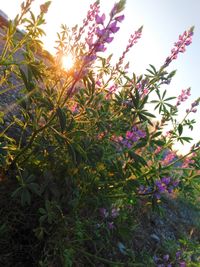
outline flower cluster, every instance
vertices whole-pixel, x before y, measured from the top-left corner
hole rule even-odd
[[[165,166],[173,162],[173,161],[176,157],[177,156],[175,152],[173,151],[168,151],[166,155],[164,157],[161,163],[164,167]]]
[[[93,21],[95,17],[99,12],[99,7],[100,9],[99,2],[100,1],[98,1],[94,2],[94,3],[90,5],[90,9],[88,10],[86,18],[83,21],[83,25],[80,27],[77,37],[75,38],[76,42],[77,42],[85,31],[85,29],[89,24],[89,23]]]
[[[74,103],[71,107],[70,109],[73,114],[75,115],[79,112],[79,108],[78,103]]]
[[[112,135],[111,138],[112,141],[117,143],[121,143],[123,139],[123,137],[121,136]]]
[[[154,192],[155,195],[157,199],[160,199],[161,194],[166,192],[171,193],[172,193],[177,186],[178,186],[179,182],[178,180],[174,180],[170,177],[164,177],[160,179],[157,179],[155,182],[155,184],[156,188]]]
[[[152,187],[154,186],[148,186],[140,185],[137,191],[138,194],[141,195],[153,195],[158,199],[160,199],[162,193],[164,193],[168,192],[169,194],[173,193],[175,188],[179,185],[179,181],[178,180],[174,180],[170,177],[164,177],[160,179],[157,179],[155,182],[155,188]]]
[[[111,85],[108,89],[108,93],[106,95],[106,99],[109,99],[110,96],[117,91],[118,87],[118,85],[116,84]]]
[[[149,186],[140,185],[137,191],[138,194],[141,195],[146,195],[153,194],[153,188]]]
[[[103,15],[96,14],[94,18],[95,22],[93,26],[87,36],[85,40],[88,46],[89,50],[87,54],[84,58],[84,62],[85,64],[89,64],[93,62],[97,57],[97,53],[100,52],[104,52],[106,49],[106,44],[110,43],[112,42],[114,38],[113,34],[115,34],[120,28],[118,25],[118,23],[122,22],[124,18],[124,15],[116,16],[117,12],[118,11],[112,11],[114,10],[113,8],[110,14],[110,18],[108,23],[105,27],[106,14],[101,14]]]
[[[126,147],[129,148],[131,148],[135,142],[139,141],[141,138],[145,138],[146,136],[146,132],[134,126],[131,131],[127,131],[126,133],[126,137],[123,139],[121,143]]]
[[[181,93],[178,97],[178,102],[177,100],[176,106],[179,106],[181,103],[182,102],[186,101],[191,94],[191,88],[186,89],[185,90],[183,89]]]
[[[136,85],[136,89],[138,90],[141,97],[142,97],[148,94],[149,93],[149,89],[147,87],[148,83],[148,79],[144,79]]]
[[[116,69],[120,68],[118,67],[122,65],[126,55],[133,46],[133,45],[137,43],[138,39],[140,39],[142,34],[142,27],[141,27],[136,31],[135,32],[135,33],[131,35],[128,41],[128,44],[125,50],[122,54],[122,55],[119,59],[118,63],[116,65]]]
[[[158,146],[155,151],[155,153],[154,151],[155,155],[159,154],[162,150],[163,148],[160,146]]]
[[[194,152],[191,157],[186,157],[183,162],[181,167],[184,168],[189,168],[191,164],[194,164],[195,162],[194,158],[193,160],[192,158],[196,156],[196,154]]]
[[[195,101],[191,104],[190,110],[189,108],[188,110],[187,108],[186,113],[191,113],[189,112],[196,113],[197,112],[197,108],[195,108],[199,105],[200,99],[199,99]]]
[[[174,264],[178,264],[176,266],[182,267],[186,267],[186,263],[182,258],[182,251],[178,250],[176,253],[174,261],[173,259],[170,259],[170,255],[169,254],[165,254],[163,257],[159,257],[155,255],[153,258],[154,261],[157,267],[172,267],[176,265]]]
[[[180,34],[178,42],[175,42],[174,47],[171,51],[171,55],[170,56],[166,58],[164,65],[165,67],[169,65],[172,61],[176,59],[179,53],[181,53],[185,52],[186,48],[186,46],[190,45],[192,42],[193,31],[193,27],[186,31],[181,35]]]
[[[119,209],[114,207],[114,209],[113,207],[110,211],[105,208],[101,208],[99,209],[100,215],[103,220],[106,220],[107,225],[110,230],[114,229],[115,226],[114,225],[113,219],[117,218],[119,215]]]

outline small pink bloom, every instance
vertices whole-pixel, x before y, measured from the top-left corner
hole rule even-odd
[[[155,154],[159,154],[162,149],[162,147],[158,146],[156,150],[155,149]]]

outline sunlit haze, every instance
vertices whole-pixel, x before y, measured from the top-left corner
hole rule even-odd
[[[130,61],[130,69],[138,75],[144,73],[149,64],[153,64],[157,68],[162,65],[165,59],[169,54],[174,43],[180,34],[194,25],[195,27],[193,43],[187,49],[186,53],[179,55],[178,59],[171,64],[168,70],[178,69],[177,74],[171,84],[166,87],[169,96],[178,96],[182,90],[191,87],[191,96],[190,100],[182,105],[182,115],[190,105],[199,95],[199,85],[200,55],[200,22],[199,18],[200,6],[200,1],[196,0],[168,0],[164,1],[152,0],[127,0],[126,7],[124,12],[125,16],[125,20],[122,24],[120,32],[116,34],[115,39],[106,53],[114,53],[116,61],[120,57],[126,46],[129,36],[142,25],[144,26],[142,37],[139,41],[133,48],[128,55],[127,61]],[[80,25],[86,14],[90,4],[95,1],[87,0],[82,1],[78,0],[53,0],[46,16],[46,24],[44,28],[46,35],[43,39],[44,47],[52,53],[56,53],[54,49],[56,37],[56,33],[60,31],[60,25],[65,24],[70,27],[76,24]],[[20,4],[24,1],[18,0],[0,0],[0,9],[6,13],[10,19],[13,19],[20,10]],[[196,141],[200,139],[199,129],[200,123],[198,120],[200,113],[199,111],[192,115],[198,122],[195,127],[193,132],[188,131],[185,135],[193,137]],[[108,14],[113,5],[117,1],[113,0],[101,0],[101,10]],[[73,59],[64,57],[62,61],[64,68],[69,69],[73,64]],[[36,0],[33,3],[33,12],[38,14],[40,5],[46,1]],[[181,146],[177,146],[183,153],[190,149],[188,145]]]
[[[74,60],[71,54],[67,55],[64,55],[61,60],[62,66],[65,70],[68,70],[72,68],[74,63]]]

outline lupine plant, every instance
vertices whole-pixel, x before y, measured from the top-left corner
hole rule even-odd
[[[189,197],[189,191],[193,193],[193,186],[199,191],[199,143],[193,145],[188,153],[180,156],[172,149],[175,142],[190,142],[191,138],[184,135],[184,128],[192,129],[195,122],[190,115],[195,112],[200,100],[196,99],[186,111],[183,119],[179,121],[177,116],[182,103],[190,97],[190,89],[183,89],[179,97],[168,96],[166,88],[175,74],[175,71],[169,72],[167,67],[192,43],[193,27],[183,33],[175,44],[173,49],[159,69],[150,64],[145,74],[139,75],[132,73],[125,62],[129,51],[142,37],[142,26],[132,34],[124,51],[115,64],[111,64],[112,55],[105,56],[105,52],[110,43],[114,41],[124,19],[123,10],[126,2],[122,0],[115,4],[109,14],[100,13],[99,1],[92,3],[81,27],[76,26],[71,29],[63,25],[57,41],[56,56],[52,56],[42,49],[40,38],[44,33],[42,26],[45,21],[45,15],[50,5],[49,1],[41,5],[39,14],[35,16],[31,11],[32,0],[27,0],[21,6],[21,11],[5,30],[5,38],[4,47],[0,57],[0,98],[18,89],[18,99],[9,107],[2,106],[0,116],[1,131],[0,136],[0,181],[8,192],[5,198],[12,211],[4,214],[5,220],[1,221],[0,234],[7,237],[4,245],[9,252],[2,260],[14,267],[17,261],[25,266],[26,258],[21,259],[17,258],[20,238],[29,244],[27,250],[23,247],[22,253],[28,257],[29,266],[144,266],[185,266],[181,255],[177,255],[173,262],[168,254],[153,257],[158,248],[133,247],[133,240],[137,234],[138,222],[136,214],[156,210],[167,198],[172,199],[181,193]],[[72,54],[75,64],[68,70],[62,69],[61,60],[65,54]],[[161,119],[157,120],[155,114],[148,110],[149,104],[154,106]],[[16,226],[21,235],[19,239],[11,233]],[[19,36],[18,27],[24,26],[25,32]],[[166,135],[165,131],[167,126],[172,127]],[[25,237],[28,233],[31,245]],[[29,253],[32,249],[32,259]]]

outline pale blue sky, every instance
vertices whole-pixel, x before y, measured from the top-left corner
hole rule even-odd
[[[190,106],[190,103],[200,96],[199,84],[200,70],[200,0],[126,0],[125,19],[121,26],[121,31],[115,35],[115,40],[108,51],[113,52],[117,57],[121,55],[126,46],[129,35],[142,25],[144,26],[142,38],[129,53],[127,60],[129,60],[131,69],[138,75],[144,73],[149,64],[154,64],[157,68],[164,62],[165,58],[169,55],[175,41],[177,41],[179,34],[181,34],[187,29],[194,25],[195,29],[193,43],[189,46],[184,54],[180,54],[177,60],[170,65],[169,70],[177,69],[177,73],[173,81],[170,86],[166,87],[170,95],[178,96],[182,90],[191,87],[192,96],[189,101],[182,105],[183,111]],[[59,29],[60,24],[63,23],[72,26],[77,23],[80,24],[86,13],[90,3],[95,2],[90,0],[52,0],[52,4],[47,15],[47,25],[44,27],[48,37],[44,38],[45,47],[51,51],[54,45],[54,41],[56,37],[56,33]],[[22,2],[21,0],[0,0],[0,9],[7,13],[12,20],[16,14]],[[110,9],[116,1],[114,0],[101,0],[101,7],[102,11],[108,14]],[[197,140],[200,139],[200,134],[198,129],[200,128],[200,119],[193,132],[188,134]],[[46,1],[35,0],[33,5],[34,11],[38,12],[40,4]],[[196,120],[200,118],[200,110],[194,116]]]

